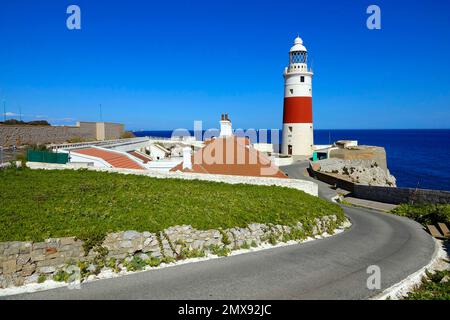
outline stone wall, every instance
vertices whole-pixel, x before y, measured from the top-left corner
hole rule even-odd
[[[82,248],[83,242],[75,240],[75,238],[72,237],[68,238],[63,238],[51,239],[41,242],[21,242],[17,241],[0,243],[0,289],[12,285],[18,286],[30,283],[37,282],[40,274],[53,274],[57,268],[72,259],[78,259],[84,256],[84,252]]]
[[[333,175],[317,171],[310,167],[309,170],[310,174],[317,179],[326,183],[351,192],[351,196],[358,198],[392,204],[413,203],[428,203],[445,204],[450,203],[450,192],[446,191],[422,189],[405,188],[374,186],[360,185],[346,179],[339,178]]]
[[[0,125],[0,146],[7,146],[27,144],[39,144],[60,143],[64,143],[73,138],[77,137],[88,140],[98,140],[119,139],[124,131],[124,124],[108,123],[84,122],[80,122],[75,126],[55,126],[9,125]]]
[[[80,132],[78,127],[73,126],[31,126],[23,125],[19,126],[9,125],[0,125],[0,146],[7,146],[27,144],[38,144],[59,143],[63,143],[74,137],[79,136],[88,140],[92,135],[88,132]]]
[[[422,189],[404,188],[400,188],[378,187],[374,186],[354,185],[352,195],[358,198],[394,204],[409,203],[425,203],[446,204],[450,203],[450,192],[446,191]]]
[[[163,179],[174,178],[188,180],[197,180],[219,182],[231,184],[246,184],[272,186],[278,186],[291,188],[299,190],[314,196],[318,196],[318,187],[316,183],[308,181],[295,179],[274,178],[243,176],[208,174],[173,172],[166,172],[154,170],[137,170],[113,168],[104,168],[90,167],[86,166],[85,169],[90,170],[108,172],[127,174],[140,175]],[[80,169],[80,167],[70,164],[55,164],[32,162],[27,162],[27,167],[34,169],[46,169],[50,170],[57,169]]]
[[[316,218],[312,225],[304,226],[300,223],[293,227],[277,225],[269,225],[253,223],[244,228],[239,227],[223,230],[198,230],[188,225],[171,227],[157,233],[130,231],[111,233],[106,236],[101,245],[93,248],[86,254],[85,242],[72,237],[48,239],[42,242],[21,242],[17,241],[0,243],[0,288],[4,288],[38,282],[40,277],[52,278],[56,274],[62,270],[75,270],[80,268],[77,264],[80,260],[88,264],[88,269],[93,271],[99,268],[105,268],[106,262],[99,263],[99,252],[103,252],[104,261],[111,259],[117,260],[117,267],[122,268],[131,257],[138,256],[145,260],[151,257],[156,259],[169,258],[179,259],[184,250],[201,250],[206,253],[214,253],[214,248],[226,248],[230,250],[259,245],[263,243],[273,243],[273,241],[300,240],[308,235],[312,236],[333,230],[342,222],[334,214],[320,219]]]

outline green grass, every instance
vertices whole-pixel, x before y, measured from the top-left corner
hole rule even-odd
[[[127,175],[81,170],[37,170],[8,168],[0,171],[0,241],[25,240],[39,241],[52,237],[75,236],[84,239],[99,238],[109,232],[131,230],[157,232],[174,225],[189,224],[198,229],[242,227],[254,222],[293,225],[298,222],[307,223],[318,217],[325,215],[336,214],[341,222],[344,218],[343,212],[339,206],[297,190],[273,186],[233,185],[221,183],[172,179],[159,179],[141,176]]]
[[[421,285],[414,289],[404,300],[450,300],[450,281],[445,282],[441,283],[441,280],[446,276],[450,276],[450,270],[445,270],[443,271],[438,271],[433,274],[427,272],[427,276],[423,278]]]
[[[424,226],[428,224],[436,224],[439,222],[450,224],[450,204],[417,204],[413,205],[407,204],[402,204],[392,210],[391,209],[391,213],[398,215],[407,217],[420,223]]]

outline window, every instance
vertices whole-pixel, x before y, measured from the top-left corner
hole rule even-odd
[[[293,89],[290,89],[290,93],[293,94]]]
[[[292,128],[293,130],[292,126],[289,126],[288,128],[290,133],[292,133]]]
[[[301,76],[300,78],[300,82],[302,82],[303,83],[305,79],[304,76]]]

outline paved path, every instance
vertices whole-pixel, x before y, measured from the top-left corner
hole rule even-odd
[[[345,207],[345,212],[354,224],[350,230],[330,238],[311,242],[196,263],[187,264],[169,268],[138,273],[113,279],[102,280],[82,285],[81,290],[71,290],[63,288],[11,297],[21,299],[366,299],[378,293],[382,290],[371,291],[366,288],[367,275],[366,270],[369,265],[378,265],[381,269],[381,284],[384,289],[400,281],[430,262],[434,249],[434,241],[422,228],[419,224],[407,219],[366,209]],[[320,196],[332,196],[334,192],[320,185]],[[290,167],[292,176],[298,167]]]

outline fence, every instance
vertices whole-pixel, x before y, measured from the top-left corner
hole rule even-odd
[[[29,149],[27,152],[27,160],[33,162],[43,162],[47,163],[66,164],[68,161],[68,154],[66,153],[54,153],[46,151],[41,151],[33,150]]]

